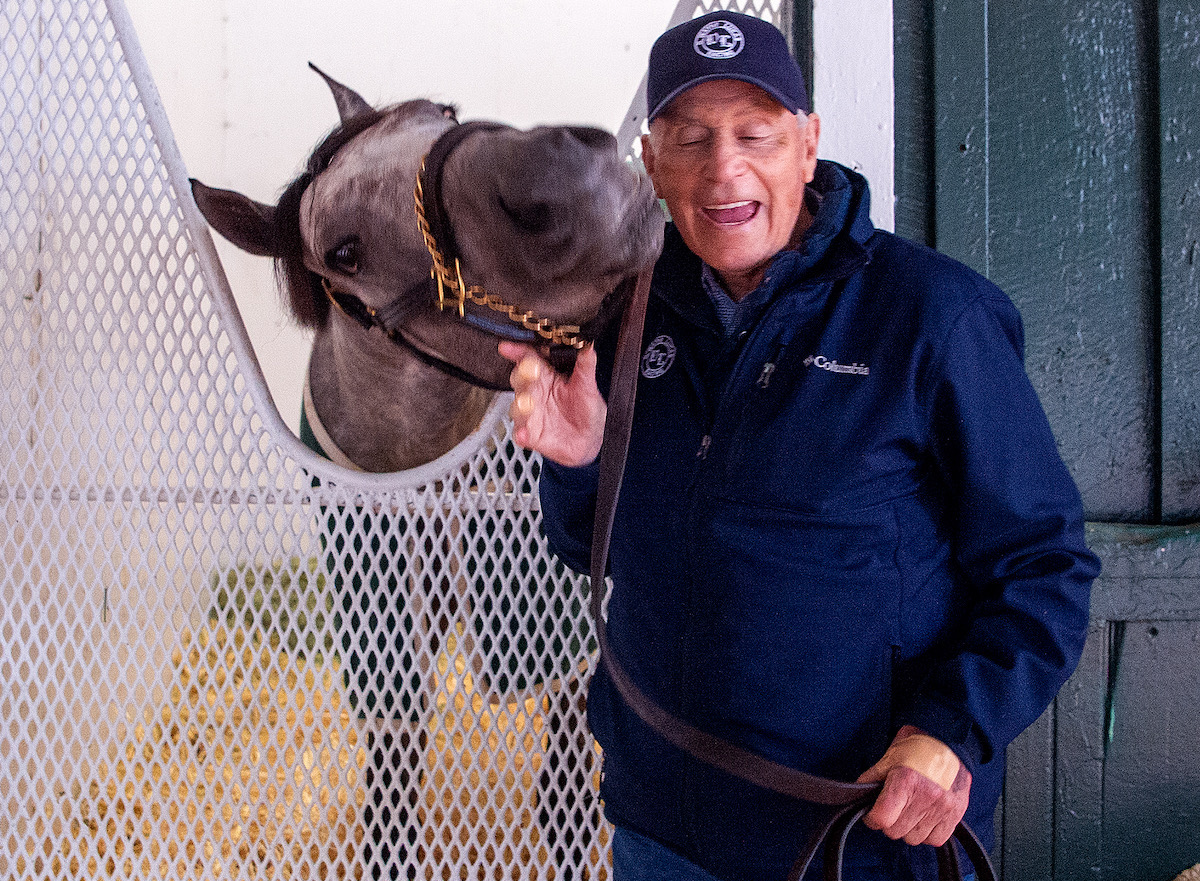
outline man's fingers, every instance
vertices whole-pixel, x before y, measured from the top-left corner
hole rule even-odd
[[[957,756],[942,742],[917,730],[906,726],[896,737],[879,761],[858,778],[860,782],[876,782],[884,779],[893,767],[900,766],[911,768],[946,791],[950,790],[962,765]]]
[[[929,844],[936,847],[946,843],[953,835],[961,819],[950,815],[942,818],[928,835],[924,841]]]
[[[882,832],[890,838],[905,841],[910,844],[942,844],[950,837],[965,811],[967,799],[966,792],[944,790],[935,783],[910,768],[896,766],[888,773],[876,802],[864,818],[864,825]]]
[[[533,396],[528,392],[522,392],[515,395],[510,406],[510,416],[519,427],[524,426],[529,420],[534,413],[535,406]]]
[[[598,357],[594,345],[588,345],[579,351],[576,362],[574,375],[576,374],[588,377],[594,382]]]
[[[528,355],[535,354],[533,348],[524,344],[507,341],[501,341],[498,345],[498,351],[500,355],[510,361],[517,362]]]
[[[516,364],[511,372],[509,378],[511,387],[519,394],[535,386],[544,375],[543,362],[538,356],[530,354],[520,359]]]
[[[538,404],[534,394],[529,391],[523,391],[516,394],[510,406],[510,415],[514,424],[514,439],[518,444],[528,447],[539,443],[541,439],[544,414],[539,411]]]
[[[540,443],[544,415],[539,409],[539,402],[544,402],[547,394],[546,389],[539,389],[539,381],[547,374],[541,359],[531,347],[502,341],[499,346],[499,354],[516,362],[510,374],[510,383],[515,393],[510,408],[510,415],[514,424],[514,440],[522,446],[528,447]]]
[[[534,355],[529,355],[520,360],[514,370],[517,380],[525,385],[530,385],[535,383],[542,377],[542,360],[538,357]]]
[[[864,816],[863,823],[870,828],[885,832],[890,837],[899,837],[892,832],[897,829],[901,819],[909,809],[910,802],[914,793],[912,777],[918,776],[910,769],[897,768],[886,776],[884,784],[871,810]],[[900,831],[901,836],[911,826],[911,822]]]
[[[563,465],[578,466],[594,461],[602,443],[606,405],[596,386],[595,374],[597,359],[594,349],[589,346],[580,352],[573,372],[569,378],[561,376],[532,347],[505,342],[498,345],[499,354],[515,363],[508,379],[515,393],[509,411],[513,422],[513,439],[518,444]]]
[[[858,782],[884,782],[873,808],[864,817],[864,825],[882,832],[890,838],[913,844],[943,844],[952,834],[965,812],[969,801],[971,774],[953,752],[942,742],[911,726],[904,726],[879,761],[860,776]]]
[[[941,816],[940,812],[935,811],[931,808],[918,816],[913,815],[904,818],[911,821],[907,829],[896,828],[894,832],[907,843],[914,846],[926,843]]]

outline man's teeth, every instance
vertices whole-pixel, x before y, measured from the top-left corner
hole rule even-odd
[[[734,202],[708,206],[706,207],[710,210],[726,210],[743,207],[752,204],[752,200],[743,200],[745,201]]]

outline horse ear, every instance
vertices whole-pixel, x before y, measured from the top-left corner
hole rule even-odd
[[[371,105],[358,93],[330,77],[310,61],[308,66],[323,78],[333,94],[341,122],[344,125],[353,118],[365,112],[373,112]]]
[[[211,188],[194,179],[190,179],[194,199],[209,224],[234,245],[243,250],[258,256],[279,257],[273,207],[255,201],[234,191]]]

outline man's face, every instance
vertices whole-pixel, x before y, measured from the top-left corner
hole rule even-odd
[[[696,85],[673,100],[651,125],[651,134],[643,137],[643,161],[660,198],[664,200],[687,246],[717,272],[736,299],[756,287],[772,257],[791,243],[803,205],[804,189],[815,173],[819,120],[814,113],[805,118],[791,113],[760,88],[739,80],[713,80]]]

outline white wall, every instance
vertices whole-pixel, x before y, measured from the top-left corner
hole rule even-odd
[[[125,0],[190,175],[209,184],[237,189],[270,203],[337,119],[332,100],[322,81],[305,67],[310,60],[375,103],[421,96],[457,103],[462,119],[493,118],[523,127],[544,122],[583,122],[617,131],[639,86],[651,44],[670,19],[678,0],[424,0],[339,0]],[[891,0],[817,0],[815,101],[823,120],[823,155],[860,168],[873,183],[876,222],[892,226]],[[308,338],[287,319],[277,295],[269,261],[247,256],[218,240],[220,255],[283,420],[296,427]]]
[[[871,216],[877,227],[894,230],[894,101],[892,0],[814,0],[814,108],[822,119],[821,156],[838,161],[862,173],[871,184]]]

